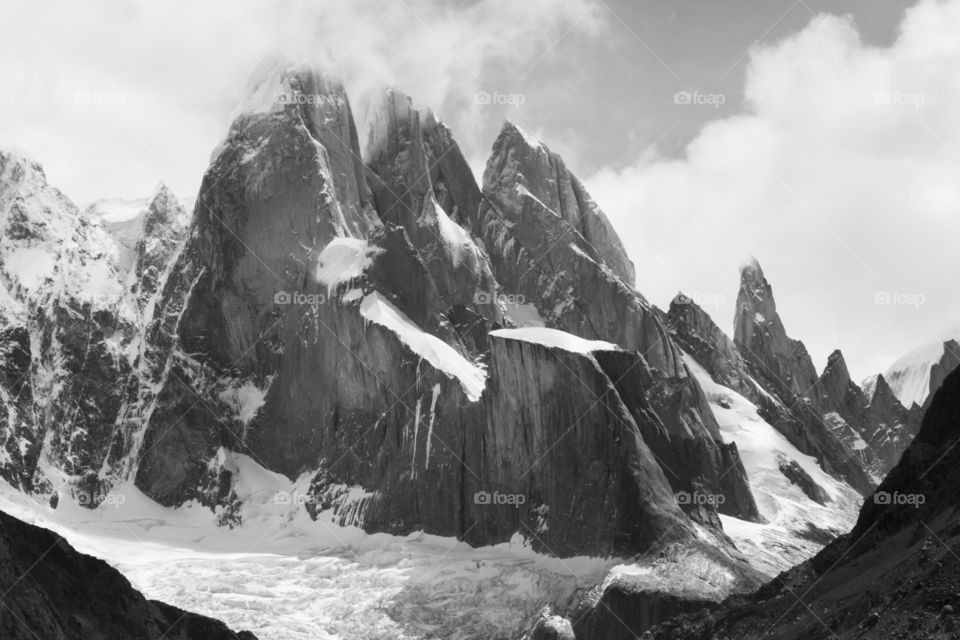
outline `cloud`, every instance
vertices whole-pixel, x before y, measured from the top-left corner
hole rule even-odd
[[[46,166],[50,178],[81,203],[108,195],[142,196],[162,177],[184,195],[195,194],[211,151],[227,128],[229,114],[240,100],[255,69],[276,64],[277,60],[310,61],[342,75],[359,116],[387,84],[399,87],[440,112],[469,139],[478,120],[486,124],[497,115],[493,110],[481,111],[473,97],[479,90],[502,90],[497,79],[507,67],[515,76],[537,66],[558,41],[596,33],[604,27],[595,4],[585,0],[478,1],[467,4],[427,0],[286,1],[136,2],[105,0],[80,4],[63,0],[50,4],[0,3],[0,19],[7,28],[0,42],[0,55],[8,62],[0,67],[0,143],[21,146]]]
[[[745,114],[707,123],[680,160],[665,160],[651,152],[623,170],[602,170],[587,181],[592,193],[614,221],[638,267],[638,286],[658,304],[666,304],[679,289],[726,301],[708,308],[723,329],[732,330],[739,264],[756,254],[773,285],[788,332],[805,341],[821,366],[830,350],[841,346],[859,376],[883,369],[899,354],[940,336],[945,325],[955,326],[960,318],[960,296],[956,296],[956,276],[960,271],[960,80],[955,70],[960,66],[960,2],[927,1],[907,11],[897,40],[889,49],[865,46],[850,18],[816,16],[803,31],[777,44],[753,50],[745,88]],[[875,294],[883,293],[911,295],[911,304],[875,304]]]

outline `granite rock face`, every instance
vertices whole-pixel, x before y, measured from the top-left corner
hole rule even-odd
[[[489,196],[498,195],[512,200],[519,192],[536,200],[559,217],[576,231],[578,243],[589,253],[595,253],[617,278],[632,288],[635,280],[635,270],[624,249],[621,240],[606,217],[593,200],[577,177],[569,171],[561,157],[511,123],[506,121],[484,173],[484,193]]]
[[[723,512],[754,519],[758,513],[735,446],[724,443],[702,394],[652,308],[609,269],[588,242],[558,257],[575,261],[581,273],[565,297],[587,296],[598,276],[606,283],[613,318],[600,318],[607,334],[625,317],[635,331],[589,353],[543,345],[528,337],[501,339],[493,330],[517,325],[518,297],[507,301],[501,275],[513,282],[521,277],[467,227],[494,207],[480,191],[447,128],[396,91],[388,93],[372,130],[369,166],[359,169],[348,100],[340,87],[296,69],[268,86],[289,99],[257,106],[239,116],[207,172],[188,239],[168,277],[147,342],[152,374],[139,380],[143,425],[134,435],[136,484],[154,499],[172,506],[194,498],[215,508],[231,509],[233,477],[220,451],[243,452],[267,468],[294,478],[310,473],[312,510],[332,509],[339,522],[398,534],[420,529],[482,545],[525,534],[541,550],[562,555],[633,553],[660,539],[683,540],[694,536],[690,516],[719,527],[714,511],[677,504],[678,491],[724,493]],[[566,197],[579,197],[590,225],[577,227],[557,217],[565,232],[610,227],[572,178]],[[568,313],[565,337],[601,338],[593,331],[569,332],[586,320]],[[660,351],[653,361],[636,352],[641,343]],[[301,105],[326,105],[320,116]],[[331,121],[337,135],[318,129]],[[541,231],[533,225],[523,232],[532,237]]]
[[[787,397],[805,397],[814,389],[818,378],[811,359],[804,345],[788,336],[776,308],[772,287],[766,279],[759,264],[755,260],[742,268],[735,321],[734,341],[741,353],[780,394]]]
[[[871,399],[852,381],[842,355],[839,350],[832,353],[818,384],[818,400],[825,415],[825,420],[837,436],[858,458],[862,467],[867,470],[876,478],[882,478],[899,461],[899,457],[919,428],[919,412],[908,412],[899,402],[882,376],[877,377]]]
[[[28,490],[99,496],[127,478],[165,506],[198,500],[229,525],[239,519],[230,455],[241,454],[293,480],[309,477],[311,513],[330,510],[340,522],[399,534],[420,529],[485,545],[525,534],[541,549],[560,554],[634,554],[661,538],[690,541],[697,524],[720,531],[719,513],[757,522],[760,517],[736,444],[724,441],[708,400],[684,359],[688,352],[718,380],[753,401],[768,420],[827,471],[866,493],[872,485],[854,445],[831,430],[824,416],[834,411],[868,443],[892,441],[902,417],[880,384],[872,399],[857,395],[839,369],[818,377],[802,344],[788,338],[759,265],[745,269],[734,339],[730,340],[694,305],[674,305],[664,314],[633,288],[634,269],[608,220],[558,155],[508,122],[496,140],[480,186],[447,127],[398,91],[385,93],[364,157],[344,87],[306,68],[259,78],[207,170],[188,228],[174,196],[161,187],[139,220],[140,232],[125,269],[108,232],[75,212],[68,216],[76,245],[103,247],[100,258],[116,287],[115,302],[90,305],[88,325],[66,323],[77,297],[33,282],[34,295],[15,290],[12,299],[41,301],[2,315],[8,340],[2,365],[8,476]],[[83,388],[56,387],[94,400],[61,429],[59,413],[24,422],[45,387],[62,352],[79,361],[65,369]],[[42,447],[68,482],[56,487],[35,472]],[[9,214],[8,242],[22,242],[37,230]],[[688,504],[682,497],[700,493],[724,497],[718,505]],[[484,504],[485,496],[523,496],[520,504]],[[582,349],[564,343],[572,338],[605,343]],[[567,336],[558,344],[542,342],[552,331]],[[795,484],[806,481],[787,463]]]

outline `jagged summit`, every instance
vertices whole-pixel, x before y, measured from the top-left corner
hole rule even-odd
[[[10,145],[0,145],[0,174],[12,174],[15,167],[19,167],[19,172],[24,172],[29,171],[37,174],[46,182],[46,176],[45,171],[41,163],[33,159],[27,151],[19,147]]]
[[[835,349],[828,357],[824,371],[820,378],[828,376],[844,381],[845,384],[851,381],[849,370],[843,354],[840,349]]]
[[[237,106],[231,116],[232,121],[245,114],[257,114],[279,112],[288,106],[299,104],[304,105],[315,104],[326,98],[335,99],[346,94],[343,81],[339,76],[306,62],[290,63],[279,63],[261,65],[253,74],[248,81],[246,96]]]
[[[626,284],[632,287],[635,281],[635,267],[628,257],[620,239],[604,213],[594,201],[578,178],[568,170],[562,158],[511,122],[506,121],[495,142],[483,176],[483,191],[508,200],[516,200],[518,195],[532,198],[573,227],[599,256],[612,272]]]
[[[778,313],[772,287],[766,278],[758,262],[754,260],[741,268],[741,279],[736,308],[734,341],[748,360],[752,359],[772,382],[790,393],[802,396],[810,392],[818,378],[811,359],[804,345],[788,336]]]
[[[755,255],[752,255],[739,265],[739,270],[742,276],[744,271],[749,271],[757,273],[760,277],[764,277],[763,271],[759,261]]]

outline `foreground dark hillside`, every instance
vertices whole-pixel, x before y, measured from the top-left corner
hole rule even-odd
[[[864,506],[854,531],[831,544],[813,559],[785,573],[749,598],[732,598],[715,611],[675,619],[652,630],[649,637],[659,640],[703,640],[715,638],[775,638],[779,640],[834,638],[915,639],[960,637],[960,522],[957,511],[960,486],[960,371],[954,371],[935,395],[924,418],[920,432],[899,463]]]
[[[220,621],[184,611],[161,602],[147,600],[117,571],[101,560],[79,553],[55,533],[20,521],[0,511],[0,638],[7,640],[112,640],[116,639],[161,640],[257,640],[250,632],[233,633]]]

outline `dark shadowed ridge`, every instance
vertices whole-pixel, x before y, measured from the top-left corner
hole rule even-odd
[[[3,605],[0,609],[0,636],[6,640],[98,640],[102,639],[185,640],[257,640],[250,632],[234,633],[221,622],[156,601],[148,600],[131,586],[128,580],[105,562],[76,551],[63,538],[48,530],[22,522],[0,511],[0,595]]]

